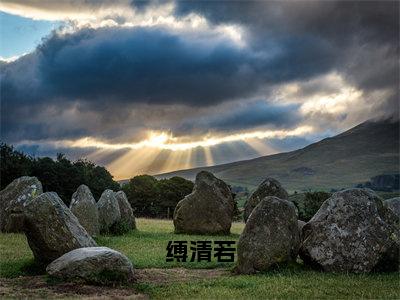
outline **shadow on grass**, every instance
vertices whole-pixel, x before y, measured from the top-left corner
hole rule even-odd
[[[42,275],[46,274],[46,266],[38,263],[32,259],[23,259],[25,260],[14,261],[10,261],[1,263],[0,268],[1,272],[0,273],[2,277],[12,278],[20,276],[29,276]]]

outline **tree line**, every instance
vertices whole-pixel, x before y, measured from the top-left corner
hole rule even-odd
[[[113,177],[106,168],[97,165],[90,161],[83,159],[71,161],[63,154],[58,153],[55,160],[49,157],[43,157],[35,158],[15,149],[13,146],[2,143],[0,145],[0,185],[2,190],[15,179],[24,176],[36,176],[42,184],[44,192],[51,191],[55,191],[68,207],[69,206],[72,195],[81,184],[87,185],[90,189],[95,199],[98,200],[105,189],[109,189],[117,191],[122,189],[126,194],[136,216],[141,217],[171,218],[176,205],[179,201],[192,192],[193,186],[192,182],[181,177],[173,177],[169,179],[164,179],[158,180],[154,177],[149,175],[140,175],[134,177],[121,187],[119,183],[113,180]]]
[[[99,198],[105,189],[119,190],[120,186],[118,182],[114,181],[112,175],[103,167],[97,165],[87,160],[77,160],[73,162],[66,158],[64,154],[58,153],[55,160],[49,157],[43,157],[35,158],[18,151],[12,146],[3,143],[0,145],[1,159],[0,167],[1,183],[1,189],[3,189],[15,179],[24,176],[36,176],[42,184],[44,192],[51,191],[56,191],[66,205],[69,205],[72,195],[81,184],[87,185],[93,193],[95,200]]]
[[[193,188],[193,182],[177,176],[171,178],[158,180],[154,177],[149,175],[140,175],[134,177],[121,187],[126,194],[131,205],[135,210],[135,215],[139,216],[150,217],[172,218],[175,207],[179,201],[192,192]]]

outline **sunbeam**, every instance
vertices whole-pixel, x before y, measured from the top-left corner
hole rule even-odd
[[[253,149],[260,155],[275,154],[273,153],[279,152],[271,146],[266,144],[265,141],[257,139],[249,139],[245,141],[247,145],[251,147]]]
[[[210,150],[210,147],[204,147],[205,159],[206,162],[205,162],[207,166],[211,166],[214,165],[214,160],[212,154]]]
[[[222,136],[210,136],[208,135],[200,139],[188,142],[181,142],[179,138],[173,136],[171,133],[163,132],[150,131],[147,139],[141,141],[136,143],[110,143],[90,137],[81,138],[76,140],[58,140],[54,141],[48,140],[40,141],[44,144],[55,147],[86,148],[107,149],[112,150],[129,149],[134,150],[147,148],[164,149],[174,151],[178,151],[192,149],[199,147],[209,147],[231,142],[244,141],[251,139],[258,139],[277,138],[281,139],[294,136],[303,136],[301,135],[312,133],[315,129],[311,126],[301,126],[291,130],[273,130],[255,131],[233,134]],[[26,140],[20,143],[21,144],[29,145],[33,143],[32,141]]]

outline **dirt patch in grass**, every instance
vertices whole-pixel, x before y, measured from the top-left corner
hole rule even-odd
[[[30,299],[57,298],[101,299],[148,299],[148,296],[135,290],[134,285],[104,286],[87,284],[75,282],[53,282],[45,276],[25,276],[16,278],[0,278],[0,298],[28,298]],[[214,278],[229,274],[229,270],[225,269],[186,269],[182,268],[164,269],[151,268],[149,269],[139,269],[135,270],[136,279],[134,283],[143,284],[153,284],[158,285],[176,282],[187,282],[192,280],[201,279]]]
[[[132,288],[128,286],[103,286],[89,285],[81,283],[66,283],[62,282],[54,283],[49,283],[46,276],[25,276],[11,279],[0,278],[0,298],[27,298],[31,299],[56,298],[63,298],[74,299],[74,298],[85,299],[149,299],[146,295],[138,293]]]

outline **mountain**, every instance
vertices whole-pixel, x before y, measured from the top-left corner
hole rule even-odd
[[[183,170],[157,175],[156,178],[168,178],[174,176],[180,176],[193,180],[198,172],[202,170],[209,171],[232,185],[245,186],[251,189],[258,185],[265,177],[270,176],[280,181],[289,191],[314,190],[329,190],[355,186],[360,183],[366,182],[372,177],[383,174],[399,174],[399,121],[383,120],[385,121],[367,121],[345,132],[309,145],[299,150],[221,165]]]

